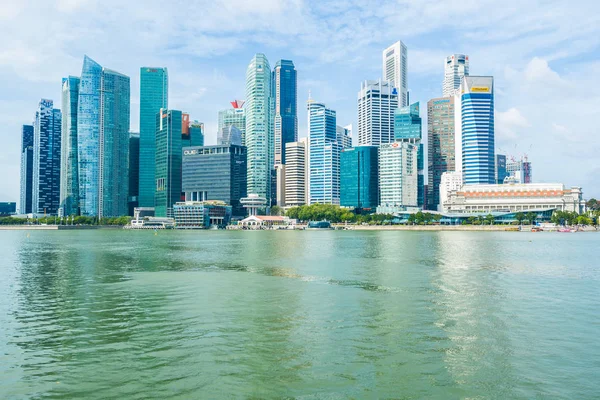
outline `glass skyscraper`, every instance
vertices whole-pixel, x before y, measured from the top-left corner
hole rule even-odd
[[[241,145],[245,145],[246,118],[245,114],[245,110],[243,107],[245,101],[239,100],[231,101],[233,108],[219,111],[218,118],[218,124],[217,143],[222,144],[227,141],[224,137],[230,134],[231,130],[229,129],[233,126],[239,130],[240,134],[240,141]]]
[[[32,196],[33,174],[33,158],[34,136],[34,129],[33,125],[23,125],[21,135],[20,188],[20,203],[19,212],[22,214],[27,214],[32,213]]]
[[[168,109],[168,75],[167,68],[160,68],[142,67],[140,70],[140,155],[139,178],[139,207],[154,207],[155,189],[156,184],[155,179],[156,129],[156,125],[157,115],[161,108]]]
[[[496,183],[498,184],[502,184],[504,183],[504,179],[510,175],[507,171],[507,155],[497,154],[496,157]]]
[[[140,137],[138,133],[131,132],[129,138],[129,193],[128,208],[129,214],[127,215],[133,216],[134,208],[138,207],[139,185],[139,161],[140,141]]]
[[[398,90],[391,82],[379,80],[377,81],[368,80],[361,83],[361,89],[358,93],[358,144],[362,146],[365,145],[378,145],[392,142],[394,135],[394,113],[399,105]]]
[[[382,54],[383,64],[383,79],[390,82],[393,87],[397,88],[400,93],[399,98],[399,107],[408,106],[407,61],[407,47],[402,41],[398,41],[384,50]],[[388,143],[383,141],[380,143]]]
[[[33,156],[32,212],[37,214],[50,215],[57,215],[60,201],[60,170],[61,138],[61,111],[53,108],[53,100],[42,99],[35,114]]]
[[[155,215],[158,217],[173,217],[173,205],[181,199],[182,187],[182,111],[161,109],[156,117],[156,124],[157,128],[156,135],[156,171],[155,175],[156,183],[155,199],[154,203],[155,209]]]
[[[445,74],[443,84],[443,97],[449,97],[453,96],[455,91],[459,88],[463,77],[469,75],[469,59],[467,55],[461,54],[455,54],[446,57],[445,64]]]
[[[271,72],[269,63],[265,55],[260,53],[255,55],[248,66],[246,74],[246,99],[245,108],[246,120],[245,143],[247,150],[247,163],[248,167],[247,182],[247,194],[256,194],[266,199],[269,205],[271,201],[271,179],[274,162],[274,143],[271,113],[272,102],[271,97]]]
[[[352,148],[347,148],[342,151],[340,157],[340,205],[344,207],[353,207],[359,209],[375,209],[379,203],[378,200],[378,150],[377,146],[359,146]]]
[[[308,100],[309,148],[309,204],[339,204],[340,200],[340,154],[342,147],[337,141],[336,122],[336,111],[326,108],[325,104]]]
[[[437,210],[440,203],[440,187],[442,180],[442,174],[446,172],[455,170],[455,148],[454,97],[443,97],[430,100],[427,105],[427,112],[428,154],[428,204],[427,208],[431,210]]]
[[[394,118],[394,138],[396,142],[404,142],[416,145],[418,147],[417,158],[417,167],[418,171],[417,180],[417,186],[418,190],[417,197],[417,205],[424,208],[425,202],[424,167],[424,150],[422,140],[422,121],[420,115],[419,103],[417,102],[409,106],[400,108],[396,110]]]
[[[79,77],[70,76],[62,80],[62,117],[61,162],[60,199],[60,204],[62,215],[66,216],[73,215],[79,215],[79,190],[77,124],[79,88],[80,81]]]
[[[275,164],[285,164],[285,143],[296,142],[298,134],[297,105],[297,72],[293,63],[291,60],[278,60],[272,73],[272,87],[274,106],[274,152]]]

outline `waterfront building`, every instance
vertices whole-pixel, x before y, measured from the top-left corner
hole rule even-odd
[[[231,102],[233,108],[219,111],[218,116],[217,144],[226,144],[227,138],[223,136],[228,132],[231,132],[231,127],[234,127],[238,129],[240,133],[240,141],[239,145],[245,145],[245,139],[246,121],[245,110],[243,106],[245,102],[241,100],[235,100]],[[239,143],[231,143],[235,145]]]
[[[66,216],[75,215],[79,215],[79,190],[77,124],[77,117],[80,77],[70,76],[62,79],[62,99],[61,110],[62,114],[61,141],[60,205],[60,214]]]
[[[156,138],[156,117],[161,109],[168,109],[168,72],[167,68],[146,67],[140,67],[140,141],[139,184],[139,197],[138,202],[140,206],[147,207],[154,207],[156,185],[155,172]]]
[[[526,213],[532,210],[538,210],[551,209],[581,213],[585,211],[582,189],[578,187],[567,188],[562,184],[534,183],[530,184],[497,184],[463,185],[460,189],[450,192],[447,201],[443,206],[445,211],[456,213],[481,212],[485,213],[497,211],[510,212],[522,212]]]
[[[307,170],[307,138],[303,138],[296,142],[286,143],[285,187],[285,205],[289,207],[302,205],[306,204]]]
[[[139,168],[140,138],[140,134],[131,132],[129,139],[129,186],[128,215],[133,216],[135,208],[138,207],[139,185]]]
[[[34,131],[32,187],[32,214],[58,215],[60,201],[60,174],[61,132],[61,111],[53,108],[53,100],[42,99],[35,114]]]
[[[527,156],[525,156],[519,159],[512,158],[510,162],[506,162],[506,175],[512,177],[516,182],[524,184],[532,183],[532,173],[531,162],[529,162]]]
[[[509,176],[508,172],[507,171],[507,159],[506,155],[497,154],[496,157],[496,183],[499,184],[503,184],[505,179]]]
[[[351,148],[352,146],[352,125],[342,126],[337,125],[336,128],[337,140],[340,145],[343,149]]]
[[[275,165],[280,164],[285,164],[285,144],[292,142],[296,142],[298,137],[297,102],[297,72],[293,63],[291,60],[279,60],[276,64],[272,73],[272,94],[274,105],[274,159]],[[278,204],[284,200],[278,198]]]
[[[379,172],[378,157],[378,146],[356,146],[358,147],[344,149],[341,153],[340,160],[340,205],[343,207],[350,207],[358,209],[374,209],[379,205],[378,192],[378,176]]]
[[[230,144],[232,145],[218,145],[194,147],[187,147],[183,149],[182,177],[182,189],[185,194],[185,201],[222,201],[232,206],[233,216],[245,216],[245,211],[239,200],[247,195],[247,154],[245,146]]]
[[[176,229],[207,229],[213,226],[224,227],[230,223],[232,215],[232,207],[221,201],[187,201],[183,202],[177,202],[173,207],[174,216]]]
[[[371,145],[378,145],[392,142],[394,137],[394,112],[399,107],[398,91],[391,82],[380,80],[368,80],[361,83],[361,88],[358,94],[358,146]]]
[[[339,159],[341,147],[337,140],[336,121],[336,111],[326,108],[325,104],[315,102],[309,99],[308,103],[309,149],[309,204],[339,204],[339,176],[340,172],[339,163]]]
[[[3,217],[12,215],[16,214],[16,202],[0,202],[0,217]]]
[[[256,194],[248,194],[248,196],[240,199],[240,203],[242,204],[243,208],[247,209],[248,215],[251,216],[255,216],[258,214],[258,210],[266,208],[267,203],[267,199],[263,198]]]
[[[417,159],[418,179],[417,187],[418,191],[417,196],[417,207],[425,208],[425,190],[424,167],[424,149],[422,141],[422,121],[420,115],[420,108],[418,102],[408,106],[399,108],[395,111],[394,118],[394,140],[397,142],[404,142],[412,144],[418,147]]]
[[[454,54],[446,57],[445,66],[445,71],[443,85],[443,97],[453,97],[456,90],[459,89],[463,77],[469,75],[469,59],[467,55],[461,54]]]
[[[128,214],[128,186],[130,107],[130,81],[129,77],[101,66],[85,55],[80,81],[77,114],[78,168],[79,186],[79,206],[81,215],[104,217],[121,216]]]
[[[399,92],[399,97],[398,106],[403,107],[409,105],[408,92],[408,85],[407,72],[408,68],[407,61],[407,48],[402,41],[398,41],[384,50],[382,54],[383,58],[383,79],[390,82],[391,86],[397,88]],[[367,143],[371,145],[376,143]],[[362,145],[366,143],[358,143]]]
[[[19,210],[20,214],[28,214],[32,213],[32,199],[33,177],[33,158],[34,136],[34,129],[33,125],[23,125],[21,132],[21,148],[20,171],[20,203]]]
[[[377,212],[379,213],[383,212],[387,213],[403,210],[409,207],[417,207],[418,201],[418,167],[417,163],[418,153],[418,145],[407,142],[395,142],[380,145],[378,154],[379,162],[379,206]]]
[[[271,181],[274,162],[274,143],[271,110],[272,103],[271,96],[271,72],[269,62],[264,54],[259,53],[254,56],[247,69],[246,76],[246,101],[245,106],[246,120],[245,143],[247,150],[247,163],[248,167],[247,182],[247,193],[253,193],[265,198],[271,205]]]
[[[430,100],[427,104],[428,165],[428,201],[427,210],[437,210],[440,203],[440,186],[443,173],[455,170],[455,148],[454,97],[447,97],[445,98],[435,98]]]
[[[462,173],[454,171],[447,171],[442,174],[439,189],[439,195],[440,201],[437,207],[438,212],[444,210],[443,206],[447,203],[449,198],[449,194],[453,191],[457,191],[463,186]]]
[[[463,184],[492,184],[496,182],[495,163],[496,165],[495,150],[494,121],[494,97],[493,76],[464,76],[460,88],[455,95],[455,144],[456,170],[463,173]]]
[[[177,202],[181,200],[182,184],[182,132],[183,116],[181,111],[161,109],[156,116],[156,153],[155,157],[156,163],[155,171],[156,187],[154,204],[156,217],[173,217],[173,205]]]

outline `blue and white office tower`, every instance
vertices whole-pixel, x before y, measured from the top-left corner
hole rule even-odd
[[[79,192],[80,215],[104,217],[128,215],[128,175],[130,108],[130,78],[115,71],[104,68],[85,55],[80,81],[78,102],[77,125]]]
[[[274,139],[271,112],[272,101],[271,94],[271,72],[268,60],[264,54],[259,53],[255,55],[248,66],[246,74],[246,98],[245,109],[246,119],[245,142],[247,149],[247,194],[255,194],[267,199],[268,204],[271,204],[271,179],[274,162]]]
[[[456,170],[462,174],[464,184],[496,184],[495,163],[494,108],[494,97],[493,76],[464,76],[459,89],[455,95],[455,122]]]
[[[53,100],[42,99],[35,114],[34,131],[33,156],[32,213],[42,215],[58,215],[60,195],[61,129],[61,111],[53,108]]]
[[[315,102],[310,98],[307,105],[308,113],[309,141],[309,204],[340,204],[340,153],[343,146],[337,141],[336,120],[336,111],[326,108],[325,104]]]
[[[60,198],[60,207],[59,214],[66,216],[79,214],[79,193],[78,162],[77,121],[77,117],[80,77],[71,76],[62,79],[62,107],[61,161]]]
[[[297,99],[297,72],[293,63],[291,60],[279,60],[276,64],[272,73],[272,94],[274,105],[274,160],[275,164],[285,164],[285,146],[287,143],[296,142],[298,138]]]

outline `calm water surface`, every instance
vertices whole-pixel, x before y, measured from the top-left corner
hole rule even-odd
[[[175,398],[418,399],[556,398],[561,399],[591,399],[600,397],[600,265],[599,254],[600,234],[428,232],[178,232],[102,231],[68,232],[0,231],[0,398],[30,399],[111,398]]]

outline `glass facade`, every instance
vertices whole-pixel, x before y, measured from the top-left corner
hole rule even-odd
[[[155,199],[154,203],[155,207],[155,216],[160,217],[173,217],[173,205],[177,202],[181,200],[182,186],[182,111],[162,109],[156,116],[156,148]]]
[[[61,139],[61,111],[53,108],[53,100],[42,99],[36,112],[35,116],[34,131],[32,193],[32,212],[37,214],[50,215],[58,215],[60,200],[60,171]]]
[[[245,143],[247,150],[247,162],[248,166],[247,183],[247,193],[256,194],[267,199],[269,205],[271,201],[271,180],[274,161],[274,142],[271,112],[272,103],[271,94],[271,72],[269,62],[264,54],[256,54],[248,66],[246,74],[246,101],[245,106],[246,120]]]
[[[378,81],[368,80],[361,83],[361,89],[358,94],[358,143],[360,146],[369,145],[378,145],[392,142],[394,137],[394,113],[399,104],[398,91],[391,82],[379,80]]]
[[[359,147],[345,149],[341,152],[340,159],[340,205],[346,207],[353,207],[359,209],[375,209],[379,203],[378,194],[378,148],[375,146],[357,146]]]
[[[32,213],[33,162],[34,130],[33,125],[23,125],[21,135],[21,149],[20,172],[20,203],[19,212],[22,214],[27,214]]]
[[[156,123],[156,117],[161,109],[168,109],[168,75],[167,68],[161,68],[141,67],[140,72],[140,139],[139,194],[139,206],[144,207],[154,207],[155,181]]]
[[[232,207],[222,204],[215,204],[190,201],[176,203],[174,206],[174,216],[177,229],[207,229],[212,225],[223,227],[229,224],[232,216]]]
[[[280,60],[276,64],[272,74],[272,88],[274,103],[274,154],[275,164],[285,164],[285,143],[296,142],[298,134],[297,105],[297,72],[293,63],[291,60]]]
[[[247,155],[245,146],[233,145],[217,145],[215,146],[187,147],[183,149],[182,188],[187,201],[219,200],[231,205],[235,216],[245,216],[245,211],[240,202],[241,198],[246,197],[247,173]]]
[[[507,169],[507,159],[506,155],[497,154],[496,157],[496,183],[499,184],[503,184],[506,177],[509,176]]]
[[[240,133],[240,141],[239,145],[245,145],[246,118],[245,109],[241,108],[244,103],[241,101],[232,102],[237,108],[228,109],[219,111],[218,118],[218,133],[217,144],[226,144],[227,138],[224,136],[227,136],[232,126],[238,129]]]
[[[432,210],[437,210],[440,203],[440,187],[443,172],[455,171],[455,146],[454,97],[432,99],[428,103],[427,112],[428,154],[428,202],[427,209]]]
[[[420,108],[418,102],[408,106],[397,109],[394,116],[394,139],[400,142],[404,142],[416,145],[418,149],[417,155],[418,181],[418,187],[417,206],[425,208],[425,190],[424,167],[424,149],[422,141],[422,121],[420,115]]]
[[[130,133],[129,142],[129,186],[128,215],[133,216],[135,207],[138,207],[139,183],[139,163],[140,141],[140,136],[136,133]]]
[[[336,119],[336,111],[327,108],[323,103],[316,103],[309,99],[308,106],[309,128],[309,204],[339,204],[340,200],[340,159],[341,145],[337,142]]]
[[[79,196],[78,155],[77,126],[77,118],[80,77],[69,76],[68,78],[63,78],[62,85],[62,127],[61,150],[61,169],[60,192],[60,207],[64,216],[75,215],[79,215]]]

